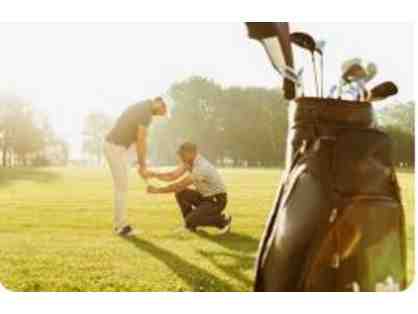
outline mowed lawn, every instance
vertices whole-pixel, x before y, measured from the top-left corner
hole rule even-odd
[[[280,176],[280,170],[231,169],[222,171],[229,188],[230,199],[227,210],[233,217],[232,234],[219,236],[214,229],[195,234],[179,231],[182,221],[172,195],[147,195],[144,191],[145,186],[132,169],[130,178],[129,205],[129,221],[143,232],[131,241],[112,235],[112,188],[110,174],[104,169],[53,168],[49,169],[0,169],[0,282],[8,289],[22,291],[251,291],[254,274],[254,258],[267,215],[270,210]],[[409,251],[409,274],[411,279],[413,271],[414,176],[412,172],[400,172],[399,176],[408,217]]]

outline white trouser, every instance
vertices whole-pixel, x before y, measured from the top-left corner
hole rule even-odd
[[[104,145],[104,153],[111,171],[113,179],[114,197],[114,216],[113,220],[114,224],[114,228],[117,230],[123,227],[127,224],[126,215],[126,201],[128,189],[128,151],[125,147],[116,145],[106,141]]]

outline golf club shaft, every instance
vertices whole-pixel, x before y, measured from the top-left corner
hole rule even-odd
[[[315,58],[314,53],[311,53],[312,59],[313,69],[315,81],[316,95],[318,98],[319,96],[319,87],[317,73]]]
[[[324,97],[324,58],[322,53],[321,56],[320,60],[321,64],[321,97]]]

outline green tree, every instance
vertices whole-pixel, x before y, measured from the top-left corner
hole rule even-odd
[[[285,137],[287,125],[287,103],[280,92],[276,90],[254,87],[245,88],[232,86],[225,88],[209,79],[195,76],[172,85],[169,92],[175,104],[173,114],[171,119],[154,124],[150,133],[150,155],[153,160],[162,163],[174,163],[176,147],[183,141],[188,140],[196,143],[207,158],[221,165],[228,162],[235,166],[271,166],[278,165],[284,161]]]
[[[34,119],[34,115],[31,110],[26,108],[17,114],[16,119],[14,122],[14,129],[12,147],[13,151],[22,164],[25,166],[28,164],[28,157],[42,150],[46,144],[44,135],[41,128],[36,125]]]
[[[2,155],[2,164],[4,167],[12,165],[13,158],[19,164],[28,165],[29,160],[33,158],[34,155],[43,149],[46,144],[44,134],[36,120],[36,116],[31,105],[18,101],[14,100],[12,101],[0,103],[0,143]]]
[[[412,167],[414,167],[415,155],[415,148],[414,111],[415,106],[414,102],[409,102],[405,103],[396,103],[388,105],[378,112],[378,120],[383,129],[388,133],[392,140],[393,153],[392,153],[394,161],[396,165],[402,165]]]

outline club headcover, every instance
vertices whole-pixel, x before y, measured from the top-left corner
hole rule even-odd
[[[246,24],[248,31],[248,36],[252,39],[258,40],[264,47],[267,52],[271,62],[275,69],[279,71],[279,68],[284,66],[292,69],[294,65],[293,60],[293,53],[291,48],[290,39],[289,23],[285,22],[247,22]],[[295,98],[295,83],[284,77],[283,88],[285,98],[289,100]],[[272,49],[273,45],[277,45],[278,43],[279,49]]]

